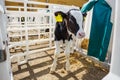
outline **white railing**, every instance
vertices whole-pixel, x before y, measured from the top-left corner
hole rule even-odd
[[[14,14],[11,12],[10,12],[6,14],[8,15],[6,16],[10,16],[8,17],[13,18],[12,20],[8,22],[8,28],[7,28],[9,39],[10,37],[9,45],[13,47],[13,45],[15,45],[14,47],[22,47],[26,46],[26,49],[22,51],[24,51],[28,54],[30,50],[29,47],[36,44],[41,44],[39,43],[46,42],[51,44],[47,46],[46,49],[54,47],[52,46],[51,46],[53,39],[53,35],[52,37],[54,28],[54,23],[50,23],[53,18],[54,15],[50,13],[42,14],[41,16],[41,13],[37,12],[32,13],[30,12],[22,12],[20,13],[16,12],[14,17]],[[34,16],[34,21],[26,20],[26,19],[33,18]],[[25,21],[21,21],[22,17],[23,19],[24,17]],[[50,32],[46,32],[47,28],[49,31]],[[46,17],[50,18],[48,19],[44,18]],[[35,40],[34,38],[33,40],[34,36],[36,36]],[[16,41],[12,39],[17,39]],[[25,57],[26,54],[23,53]],[[18,14],[17,16],[15,15]],[[43,50],[42,48],[41,50]],[[17,53],[16,55],[18,55]],[[19,19],[21,20],[18,20]]]
[[[13,49],[15,54],[11,54],[11,59],[16,58],[18,63],[18,64],[22,64],[27,62],[28,58],[27,56],[30,54],[38,52],[43,51],[54,48],[54,44],[53,43],[54,37],[53,33],[54,33],[55,24],[54,11],[59,10],[59,8],[64,9],[65,7],[70,8],[76,7],[74,6],[69,6],[53,4],[46,3],[40,2],[31,1],[21,0],[23,1],[15,0],[8,0],[6,1],[13,2],[19,2],[24,4],[24,6],[6,6],[7,21],[8,21],[7,25],[7,29],[9,38],[9,47],[11,53],[12,51]],[[45,7],[41,8],[40,6],[38,7],[35,5],[40,5],[47,6],[47,8]],[[27,6],[30,4],[34,5],[33,7],[31,6]],[[21,57],[24,57],[24,60],[21,60]],[[20,52],[14,50],[21,50],[19,51]],[[30,46],[34,46],[34,48],[32,47]],[[77,6],[76,8],[78,8]]]
[[[20,52],[12,55],[11,53],[11,59],[15,57],[17,57],[18,64],[22,64],[26,62],[27,62],[28,58],[27,59],[27,55],[41,51],[47,50],[53,48],[54,48],[53,41],[53,33],[55,25],[54,14],[51,12],[47,12],[48,9],[37,8],[33,7],[34,8],[30,7],[27,7],[27,4],[29,3],[24,3],[24,5],[23,7],[19,6],[6,6],[6,12],[8,19],[7,29],[9,38],[9,48],[10,50],[14,48],[16,49],[20,49],[22,51]],[[36,46],[36,45],[38,46],[39,44],[39,50],[38,47],[35,49],[31,48],[31,46]],[[37,10],[33,12],[29,10],[28,12],[27,9],[35,9]],[[15,10],[8,10],[9,8],[18,9],[17,11]],[[25,59],[21,61],[21,57],[23,57],[24,55]],[[46,12],[40,12],[40,10],[45,11],[46,9]],[[24,11],[21,10],[24,9]],[[51,11],[50,8],[49,11]]]

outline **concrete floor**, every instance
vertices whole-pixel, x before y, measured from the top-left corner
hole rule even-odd
[[[15,60],[17,59],[13,59],[12,62],[12,69],[14,77],[14,80],[101,80],[108,72],[109,71],[105,69],[102,67],[98,65],[100,64],[93,63],[95,62],[89,59],[84,56],[83,56],[77,52],[76,52],[73,54],[71,54],[70,59],[70,64],[71,64],[70,66],[71,72],[69,72],[69,73],[65,71],[64,66],[65,68],[65,57],[63,53],[60,54],[58,61],[58,65],[55,73],[51,74],[49,73],[51,64],[52,64],[53,58],[54,50],[50,50],[48,51],[37,53],[30,55],[29,54],[29,59],[27,63],[22,65],[20,65],[18,66],[16,61]]]

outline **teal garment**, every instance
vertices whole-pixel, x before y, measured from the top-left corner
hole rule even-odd
[[[111,31],[112,30],[112,23],[110,22],[110,18],[111,18],[111,7],[107,4],[107,2],[103,0],[99,0],[96,3],[94,2],[95,4],[91,5],[91,6],[95,6],[93,7],[92,23],[91,23],[90,40],[89,40],[88,53],[87,54],[91,56],[93,56],[99,59],[100,61],[105,61],[106,55],[108,49],[109,41],[110,41]],[[83,7],[82,9],[84,14],[84,12],[89,10],[89,8],[87,9],[87,7],[86,8],[84,6]],[[89,6],[89,4],[85,6]],[[83,8],[85,8],[84,10],[83,10]],[[85,9],[87,9],[87,10],[85,10]]]
[[[84,4],[82,8],[81,7],[81,12],[84,13],[92,9],[95,4],[97,1],[98,0],[92,0]]]

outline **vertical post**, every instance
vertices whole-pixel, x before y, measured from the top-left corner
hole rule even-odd
[[[49,8],[50,12],[49,19],[49,40],[50,38],[49,45],[50,49],[52,46],[52,30],[51,32],[52,28],[52,15],[53,17],[51,10],[51,8]]]
[[[24,0],[24,15],[23,13],[25,20],[24,24],[25,34],[25,38],[26,44],[25,42],[26,48],[26,52],[29,53],[29,43],[28,36],[28,32],[27,19],[27,4],[28,0]],[[18,57],[18,65],[22,64],[27,62],[28,58],[28,57],[27,53],[26,55],[24,55],[25,60],[23,61],[20,60],[20,58],[21,56]]]
[[[91,11],[87,12],[87,14],[84,25],[84,30],[86,34],[86,36],[85,37],[89,39],[91,26],[92,18],[93,8]]]
[[[119,71],[120,63],[120,36],[119,38],[120,30],[120,26],[119,28],[120,22],[119,23],[120,18],[120,14],[119,16],[120,12],[120,7],[119,3],[120,5],[120,0],[116,0],[115,5],[116,3],[115,8],[115,18],[114,16],[115,19],[114,28],[113,43],[112,57],[111,62],[110,71],[108,75],[103,78],[103,80],[120,80],[120,69]]]
[[[25,0],[24,3],[24,10],[25,14],[24,12],[25,16],[25,32],[26,36],[25,34],[26,40],[26,52],[29,53],[29,44],[28,35],[29,37],[28,32],[27,19],[27,1],[29,0]],[[28,55],[26,55],[25,58],[25,63],[26,63],[28,59]]]
[[[6,24],[6,17],[4,13],[5,7],[4,9],[5,4],[4,3],[5,1],[4,0],[0,0],[0,50],[5,50],[6,58],[6,60],[1,62],[0,63],[0,80],[13,80],[12,75],[10,74],[12,74],[11,70],[10,61],[10,56],[8,47],[6,41],[7,43],[7,36],[6,27],[7,29]],[[4,40],[4,45],[3,43]]]

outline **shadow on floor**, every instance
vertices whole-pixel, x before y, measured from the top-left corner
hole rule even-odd
[[[107,71],[103,71],[101,67],[95,66],[92,62],[88,62],[84,57],[85,56],[78,56],[80,57],[72,56],[71,59],[72,62],[73,60],[73,64],[71,61],[71,72],[69,73],[67,73],[64,69],[65,63],[65,59],[64,54],[60,54],[60,56],[58,60],[58,65],[55,73],[51,74],[49,73],[51,64],[52,64],[53,58],[53,53],[51,53],[48,51],[49,52],[44,52],[44,55],[43,56],[39,55],[40,56],[36,55],[32,55],[35,57],[30,59],[29,59],[28,63],[21,65],[18,66],[17,63],[13,63],[12,66],[14,78],[14,80],[100,80],[109,72]],[[78,64],[79,62],[79,66]]]

